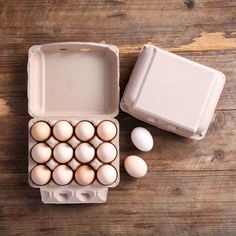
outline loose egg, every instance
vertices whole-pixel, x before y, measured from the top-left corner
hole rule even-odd
[[[102,140],[107,141],[111,140],[115,137],[117,133],[117,129],[114,123],[110,121],[106,120],[107,121],[103,121],[98,125],[97,129],[97,133],[98,135]]]
[[[111,162],[115,159],[117,155],[117,151],[116,147],[112,144],[108,142],[105,142],[101,144],[97,149],[97,156],[102,162],[107,163]]]
[[[73,172],[71,168],[66,165],[60,165],[58,166],[54,169],[52,174],[54,182],[59,185],[65,185],[69,184],[72,180],[73,176]]]
[[[92,183],[95,177],[95,171],[90,166],[86,165],[83,165],[81,166],[76,170],[75,175],[75,180],[76,180],[78,184],[83,185],[88,185]]]
[[[147,171],[147,165],[144,160],[137,156],[133,155],[126,157],[124,164],[125,169],[129,175],[136,178],[140,178],[146,175]]]
[[[31,128],[31,136],[37,141],[41,141],[39,142],[47,140],[50,136],[51,132],[51,128],[50,127],[46,122],[42,121],[37,121],[39,122],[34,123],[32,127]]]
[[[65,141],[72,137],[73,133],[73,128],[71,124],[69,122],[62,120],[63,121],[59,121],[54,125],[53,130],[53,134],[57,140],[58,139],[60,141]]]
[[[51,176],[51,172],[49,168],[44,165],[39,165],[35,166],[31,171],[31,175],[30,173],[31,179],[36,185],[43,185],[47,184],[50,180]]]
[[[43,163],[47,162],[50,158],[52,154],[52,150],[51,149],[47,144],[43,143],[36,143],[38,144],[34,145],[31,151],[31,153],[32,159],[38,163]]]
[[[104,185],[110,185],[115,182],[115,181],[117,178],[117,173],[116,169],[113,166],[106,164],[104,165],[103,165],[98,169],[97,174],[97,178],[100,183]]]
[[[131,139],[134,145],[140,150],[145,152],[150,151],[153,147],[153,138],[149,131],[146,129],[142,127],[138,127],[134,129],[133,130],[131,134]]]
[[[89,162],[94,158],[95,154],[95,150],[93,146],[91,144],[87,143],[82,143],[80,144],[79,144],[75,150],[75,155],[78,161],[79,161],[83,163],[87,163]]]
[[[87,141],[91,139],[93,138],[91,137],[93,137],[95,133],[95,129],[92,123],[87,121],[82,121],[78,123],[75,129],[75,133],[78,139],[82,141]]]
[[[65,143],[61,143],[57,145],[56,145],[53,151],[53,155],[56,161],[58,161],[60,163],[64,163],[68,162],[72,159],[73,155],[73,149],[69,144]]]

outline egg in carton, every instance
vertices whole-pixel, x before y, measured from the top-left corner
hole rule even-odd
[[[28,88],[29,114],[34,118],[29,121],[29,145],[28,168],[29,176],[28,181],[30,186],[40,189],[41,196],[43,203],[101,203],[107,200],[108,189],[117,186],[119,182],[119,123],[114,117],[119,113],[119,58],[118,49],[111,45],[91,43],[80,43],[58,43],[34,46],[29,49],[28,72]],[[116,133],[111,139],[103,137],[102,128],[107,122],[114,125]],[[45,129],[46,137],[37,137],[37,129],[31,128],[40,124],[44,127],[38,127],[41,131]],[[37,178],[43,175],[43,179]]]

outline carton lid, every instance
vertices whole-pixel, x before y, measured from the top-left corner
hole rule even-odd
[[[28,106],[29,114],[33,117],[77,117],[75,116],[83,117],[87,116],[94,117],[115,117],[119,111],[119,53],[118,48],[112,45],[94,43],[72,42],[67,42],[63,43],[56,43],[32,46],[29,50],[28,61]]]
[[[202,138],[209,124],[224,84],[225,78],[222,72],[216,70],[168,52],[152,45],[145,45],[140,54],[125,91],[121,103],[121,109],[142,120],[161,128],[169,130],[182,135],[192,137],[197,132],[201,132]]]

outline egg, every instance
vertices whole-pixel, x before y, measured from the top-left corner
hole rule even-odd
[[[115,159],[117,155],[117,151],[116,147],[112,144],[108,142],[105,142],[101,144],[97,149],[97,156],[102,162],[107,163],[111,162]]]
[[[68,162],[72,159],[73,155],[73,149],[69,144],[65,143],[58,143],[60,144],[56,145],[53,151],[53,155],[56,161],[58,161],[60,163],[64,163]]]
[[[98,135],[102,140],[107,141],[111,140],[115,137],[117,133],[117,129],[114,123],[110,121],[106,120],[107,121],[103,121],[98,125],[97,129],[97,133]]]
[[[89,162],[94,158],[95,154],[95,150],[93,146],[91,144],[87,143],[82,143],[80,144],[79,144],[75,150],[75,155],[78,161],[79,161],[83,163],[87,163]]]
[[[60,141],[65,141],[71,138],[73,134],[73,128],[71,124],[67,121],[61,120],[63,121],[59,121],[54,125],[53,130],[53,134],[57,140],[58,139]]]
[[[117,173],[116,169],[113,166],[106,164],[104,165],[103,165],[98,169],[97,174],[97,178],[100,183],[104,185],[110,185],[115,182],[115,181],[117,178]]]
[[[124,164],[125,169],[129,175],[136,178],[140,178],[146,175],[147,171],[147,165],[145,161],[141,158],[137,156],[133,155],[126,157]]]
[[[58,166],[54,169],[52,174],[54,182],[59,185],[65,185],[69,184],[72,180],[73,176],[73,172],[71,168],[66,165],[60,165]]]
[[[43,185],[47,184],[50,180],[51,176],[51,172],[49,168],[44,165],[39,165],[35,166],[31,171],[31,175],[30,173],[31,179],[36,185]]]
[[[51,132],[51,128],[50,127],[46,122],[42,121],[37,121],[39,122],[34,123],[32,127],[31,128],[31,136],[37,141],[41,141],[39,142],[47,140],[50,136]]]
[[[32,159],[38,163],[43,163],[47,162],[50,158],[52,154],[52,150],[51,149],[47,144],[43,143],[36,143],[38,144],[34,145],[31,151],[31,153]]]
[[[131,133],[131,139],[134,145],[140,150],[145,152],[150,151],[153,147],[153,138],[149,131],[146,129],[142,127],[138,127],[134,129],[133,130]]]
[[[75,133],[78,139],[82,141],[87,141],[91,139],[93,138],[91,137],[93,137],[95,133],[95,129],[92,123],[87,121],[82,121],[78,123],[75,129]]]
[[[90,166],[86,165],[83,165],[81,166],[76,170],[75,175],[75,180],[76,180],[78,184],[83,185],[88,185],[92,183],[95,177],[95,171]]]

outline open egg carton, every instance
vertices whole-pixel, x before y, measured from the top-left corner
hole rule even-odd
[[[91,202],[100,200],[102,202],[106,200],[107,191],[107,187],[115,187],[119,182],[119,157],[118,149],[119,145],[118,122],[115,120],[107,120],[104,122],[112,122],[116,128],[116,133],[106,140],[103,140],[96,131],[88,141],[80,140],[75,133],[76,126],[82,122],[89,122],[94,126],[95,130],[104,121],[100,120],[66,120],[72,127],[73,133],[68,140],[64,140],[62,141],[55,137],[53,131],[54,125],[62,121],[55,120],[32,119],[29,124],[29,152],[28,163],[29,179],[28,179],[30,186],[41,189],[42,197],[43,201],[49,201],[53,203],[68,201],[71,203],[80,201],[82,202],[87,201]],[[37,141],[32,137],[31,128],[36,122],[44,122],[50,126],[50,136],[44,141]],[[94,176],[92,173],[92,178],[89,183],[82,183],[76,180],[75,175],[76,171],[82,166],[86,166],[91,167],[94,172]],[[32,170],[39,165],[47,168],[50,172],[50,177],[48,181],[46,178],[46,183],[39,183],[32,178]],[[97,176],[98,171],[103,165],[114,167],[116,175],[107,176],[108,179],[103,180],[99,180]],[[113,144],[116,154],[105,158],[112,158],[105,161],[101,155],[105,152],[103,150],[98,153],[99,147],[101,148],[103,144]],[[90,144],[89,148],[94,150],[92,157],[88,152],[89,150],[82,151],[81,156],[75,154],[80,144]],[[48,152],[51,154],[45,159],[45,154],[43,149],[40,154],[40,149],[35,146],[38,144],[44,144],[52,150]],[[63,152],[63,149],[58,151],[63,155],[56,156],[55,149],[61,144],[69,145],[65,148],[71,148],[71,153],[66,152],[68,149]],[[54,170],[60,166],[68,167],[69,176],[63,173],[63,169],[53,177]],[[33,155],[32,151],[36,147],[37,149]],[[36,173],[36,178],[40,178],[39,174]],[[44,160],[39,160],[40,156]],[[83,188],[78,190],[78,186]],[[61,120],[65,123],[65,119]],[[86,172],[81,174],[85,174],[86,179]]]
[[[66,204],[77,203],[104,203],[107,199],[108,188],[116,187],[119,182],[119,123],[114,117],[119,113],[119,58],[118,49],[113,45],[90,43],[80,43],[57,43],[33,46],[29,49],[28,72],[28,88],[29,114],[34,118],[29,121],[28,183],[31,187],[40,189],[41,198],[44,203]],[[92,136],[86,139],[80,138],[80,131],[76,127],[83,122],[89,123],[95,128]],[[114,126],[116,131],[113,137],[106,139],[99,132],[99,128],[106,121]],[[39,123],[43,123],[48,133],[44,138],[37,138],[37,129],[33,129]],[[67,138],[61,138],[55,127],[61,122],[69,124],[70,128],[62,127],[61,135],[72,132]],[[102,145],[113,146],[112,157],[106,154],[106,148],[100,150]],[[41,145],[48,149],[41,155],[36,146]],[[82,145],[89,146],[88,156],[82,149]],[[82,167],[90,171],[89,174],[82,175]],[[61,144],[67,147],[67,151],[59,148]],[[40,180],[40,170],[44,179]],[[39,127],[39,133],[44,129]],[[86,127],[82,132],[86,131]],[[35,171],[37,167],[39,171]]]

